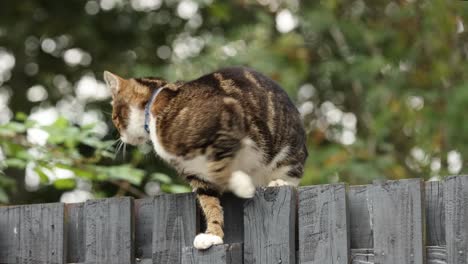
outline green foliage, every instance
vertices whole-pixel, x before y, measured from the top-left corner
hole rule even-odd
[[[91,183],[91,192],[97,197],[129,194],[141,196],[149,182],[159,184],[162,191],[174,192],[189,191],[175,176],[173,171],[155,159],[150,147],[130,148],[126,158],[115,154],[114,140],[117,136],[106,113],[110,109],[107,98],[87,99],[80,94],[82,76],[99,80],[103,70],[110,70],[124,76],[162,76],[171,80],[190,79],[224,66],[245,65],[258,69],[279,82],[297,103],[308,131],[309,156],[302,185],[343,181],[353,184],[363,184],[379,178],[398,179],[412,177],[441,177],[448,174],[467,172],[468,143],[468,125],[464,120],[464,108],[468,103],[468,62],[466,20],[468,16],[468,6],[462,1],[362,1],[289,1],[195,1],[198,8],[190,18],[180,15],[180,1],[168,0],[150,10],[134,8],[134,1],[66,1],[9,1],[0,1],[0,52],[5,51],[14,55],[15,65],[5,77],[0,73],[0,160],[4,173],[0,173],[0,203],[4,203],[15,193],[22,191],[21,179],[28,168],[39,176],[42,189],[50,185],[63,192],[82,187],[82,181]],[[49,126],[32,121],[31,114],[48,107],[55,107],[62,116]],[[41,84],[46,91],[46,97],[30,101],[26,99],[26,88]],[[45,132],[48,136],[44,144],[31,143],[27,136],[31,129]],[[78,63],[67,62],[65,53],[77,48],[85,52]],[[71,171],[77,177],[62,179],[53,178],[55,167]],[[289,31],[280,33],[277,23],[294,23],[294,18],[298,24]],[[97,123],[82,122],[88,112],[98,113]],[[6,109],[17,114],[13,121],[3,123]],[[112,130],[106,133],[95,133],[103,123]],[[8,96],[8,105],[2,106],[1,94]],[[288,20],[286,10],[290,11],[293,18]],[[279,19],[282,11],[286,21]]]

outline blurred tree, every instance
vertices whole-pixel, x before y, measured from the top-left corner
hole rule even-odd
[[[238,0],[234,1],[192,0],[105,0],[71,1],[29,0],[20,1],[6,0],[0,3],[0,139],[0,203],[42,201],[79,201],[90,197],[155,194],[161,190],[171,192],[188,191],[178,181],[173,171],[153,157],[151,147],[129,148],[126,156],[119,154],[113,160],[116,134],[110,121],[109,93],[101,80],[102,70],[110,70],[124,76],[161,76],[170,80],[191,79],[224,66],[245,65],[258,69],[279,82],[296,101],[309,133],[310,156],[302,184],[311,184],[344,181],[354,184],[367,183],[377,178],[435,177],[466,172],[463,160],[468,154],[468,124],[463,123],[464,107],[468,102],[468,36],[464,24],[468,15],[468,5],[462,1],[333,1]]]

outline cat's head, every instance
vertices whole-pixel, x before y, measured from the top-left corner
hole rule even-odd
[[[121,140],[125,143],[136,145],[144,143],[149,139],[149,134],[144,130],[145,120],[145,107],[148,102],[149,101],[154,90],[160,88],[168,82],[158,78],[137,78],[125,79],[115,74],[105,71],[104,74],[104,79],[107,85],[110,89],[112,93],[112,103],[113,108],[112,115],[112,120],[120,135]]]

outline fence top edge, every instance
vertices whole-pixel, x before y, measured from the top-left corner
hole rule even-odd
[[[449,176],[444,177],[443,176],[442,181],[445,182],[452,180],[461,178],[468,179],[468,175],[451,175]]]
[[[56,206],[61,207],[65,207],[66,205],[65,203],[59,202],[55,202],[53,203],[41,203],[23,204],[4,205],[0,205],[0,209],[10,209],[26,207],[45,207],[43,206],[50,207]]]
[[[130,201],[134,200],[134,198],[130,196],[123,196],[119,197],[112,197],[106,198],[90,199],[85,201],[84,204],[94,203],[105,202],[111,202],[115,201],[119,202],[120,201],[124,202],[126,201]]]
[[[390,180],[374,180],[372,184],[370,185],[376,185],[378,186],[388,184],[401,183],[405,184],[416,183],[421,183],[425,182],[424,179],[420,178],[410,178],[408,179]]]
[[[300,186],[296,188],[292,186],[270,187],[256,187],[257,192],[263,193],[267,190],[276,188],[289,190],[294,192],[297,191],[307,190],[313,188],[328,186],[344,186],[349,190],[355,190],[364,189],[373,186],[379,186],[394,183],[402,183],[406,184],[410,183],[433,184],[439,184],[462,178],[468,180],[468,175],[460,174],[462,175],[453,175],[447,176],[435,181],[425,181],[421,178],[414,178],[394,180],[374,180],[372,184],[354,185],[350,185],[347,183],[343,182],[323,184]],[[113,201],[122,201],[129,200],[138,203],[145,201],[152,201],[158,198],[167,197],[172,197],[195,196],[194,192],[189,192],[185,193],[171,194],[164,193],[153,196],[137,199],[129,196],[91,199],[84,202],[74,203],[65,203],[61,202],[45,203],[20,204],[6,205],[0,205],[0,209],[19,208],[27,206],[62,206],[65,208],[71,208],[90,203]]]
[[[342,187],[346,188],[349,186],[348,184],[343,182],[340,182],[338,183],[323,184],[313,185],[300,186],[296,189],[298,189],[298,191],[307,190],[316,188],[333,187]],[[363,186],[367,186],[365,185],[360,185]]]

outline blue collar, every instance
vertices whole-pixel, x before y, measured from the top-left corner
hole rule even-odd
[[[155,89],[152,93],[151,98],[147,103],[145,107],[145,118],[144,127],[145,131],[149,134],[150,132],[149,128],[150,114],[150,107],[151,107],[160,91],[164,89],[161,87],[162,88]]]

